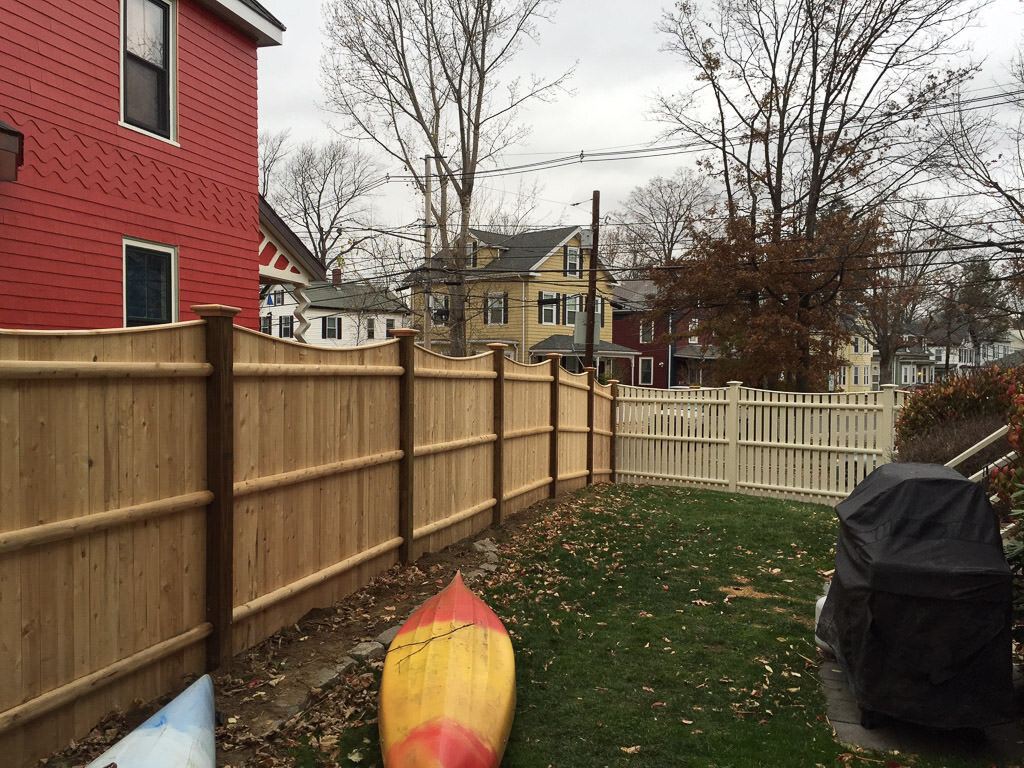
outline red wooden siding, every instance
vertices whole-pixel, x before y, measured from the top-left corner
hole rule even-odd
[[[177,146],[120,126],[120,0],[66,0],[60,4],[0,0],[0,118],[24,132],[25,160],[16,182],[0,182],[0,328],[113,328],[123,324],[122,238],[127,236],[178,248],[179,318],[192,319],[189,305],[221,302],[244,309],[236,322],[255,328],[258,321],[257,60],[255,43],[189,0],[179,0],[177,8]]]

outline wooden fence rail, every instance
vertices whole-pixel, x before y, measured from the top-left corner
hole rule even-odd
[[[613,475],[613,388],[560,369],[556,358],[534,366],[505,359],[502,344],[477,357],[451,360],[414,346],[415,331],[399,329],[394,340],[354,349],[324,349],[283,341],[233,326],[231,307],[194,307],[201,321],[144,329],[79,332],[0,331],[0,714],[0,751],[8,765],[25,766],[87,732],[108,711],[169,693],[186,677],[217,666],[318,606],[329,605],[401,560],[440,549],[542,499]]]
[[[728,387],[685,390],[656,390],[626,386],[618,386],[614,470],[618,481],[693,486],[830,503],[847,496],[854,486],[879,464],[889,461],[893,448],[895,415],[907,394],[887,385],[878,392],[822,394],[791,393],[744,388],[739,382],[730,382]]]

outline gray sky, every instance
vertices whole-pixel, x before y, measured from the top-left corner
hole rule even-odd
[[[552,103],[535,104],[521,113],[521,120],[533,129],[523,145],[510,148],[502,160],[505,166],[577,153],[639,147],[656,139],[660,126],[646,117],[654,92],[687,88],[687,76],[676,59],[659,50],[664,39],[653,28],[670,0],[563,0],[555,9],[552,23],[539,23],[539,45],[528,43],[517,59],[526,70],[549,76],[576,64],[576,73],[570,85],[574,93],[561,95]],[[290,130],[293,140],[330,138],[329,122],[336,118],[320,108],[321,0],[261,0],[287,28],[283,46],[259,50],[259,100],[260,130]],[[531,224],[589,224],[591,191],[601,190],[602,212],[607,213],[634,188],[656,175],[668,176],[680,166],[694,162],[691,154],[653,159],[580,164],[523,175],[525,183],[540,182],[540,208]],[[975,58],[988,57],[985,71],[972,88],[1009,81],[1005,71],[1012,55],[1023,42],[1024,6],[1020,0],[994,0],[970,35]],[[378,225],[406,225],[422,214],[422,204],[401,184],[390,184],[375,202]],[[489,180],[483,185],[489,192],[503,185],[513,193],[519,184],[517,176]],[[384,168],[399,174],[397,166]]]

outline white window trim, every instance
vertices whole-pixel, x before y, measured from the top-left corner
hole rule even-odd
[[[575,326],[576,315],[581,312],[582,296],[578,295],[565,296],[565,313],[564,317],[566,326]]]
[[[170,137],[162,136],[127,122],[124,115],[124,68],[126,0],[119,0],[119,115],[118,126],[177,147],[181,146],[178,139],[178,0],[159,0],[169,6],[168,18],[170,28],[168,32],[169,47],[168,66],[170,70],[168,93],[169,127]]]
[[[583,257],[582,248],[575,246],[566,246],[566,276],[579,278],[583,278]],[[571,265],[570,254],[575,250],[576,260],[576,267],[572,269]]]
[[[654,328],[655,324],[653,320],[651,321],[640,321],[639,338],[639,343],[644,344],[653,344],[654,338]],[[645,335],[645,330],[650,332]]]
[[[171,278],[171,315],[170,322],[179,322],[179,275],[178,252],[177,247],[152,241],[123,237],[121,262],[122,272],[122,327],[127,327],[127,277],[126,252],[128,247],[133,247],[169,253],[171,260],[170,266]]]
[[[538,300],[542,302],[540,315],[541,321],[541,325],[559,325],[560,308],[558,305],[558,294],[555,292],[539,291],[538,296]],[[550,311],[552,318],[550,321],[546,320],[545,315]]]
[[[497,292],[487,292],[485,302],[485,325],[507,325],[504,321],[505,309],[506,293],[502,291]],[[497,310],[498,320],[495,322],[493,312]]]
[[[654,357],[640,357],[638,362],[637,373],[638,386],[653,386],[654,361]],[[648,380],[644,382],[644,361],[649,361],[650,364]]]

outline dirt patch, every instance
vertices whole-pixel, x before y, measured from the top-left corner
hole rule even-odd
[[[217,765],[223,768],[281,768],[295,765],[292,750],[309,734],[324,731],[341,721],[351,728],[376,721],[377,674],[382,664],[381,657],[353,660],[350,654],[362,643],[372,644],[385,630],[396,628],[421,604],[450,582],[456,571],[461,571],[471,588],[510,578],[502,544],[520,538],[553,504],[543,501],[502,524],[436,553],[424,555],[411,567],[394,567],[330,608],[313,610],[294,625],[281,630],[254,647],[234,657],[229,668],[214,675],[218,716]],[[123,713],[112,713],[80,741],[40,762],[40,768],[74,768],[84,766],[164,704],[166,699]],[[498,561],[473,547],[474,543],[488,537],[497,545]]]
[[[747,585],[742,586],[731,586],[719,587],[719,591],[723,592],[727,594],[727,599],[742,597],[757,599],[778,599],[783,600],[787,598],[778,595],[760,592]]]

